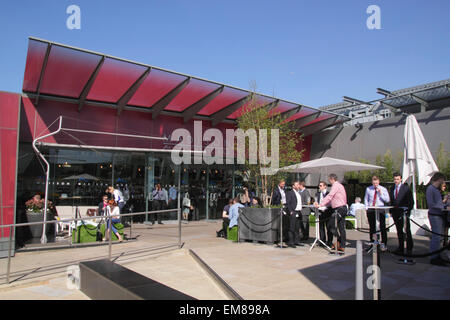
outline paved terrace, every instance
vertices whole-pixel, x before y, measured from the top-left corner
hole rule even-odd
[[[221,238],[216,238],[216,230],[220,229],[221,223],[217,221],[211,222],[200,221],[183,224],[182,231],[183,249],[177,249],[177,224],[153,225],[133,224],[133,236],[138,235],[137,241],[113,244],[113,257],[117,263],[180,291],[199,299],[226,299],[226,296],[188,253],[188,249],[192,249],[236,291],[245,299],[354,299],[355,260],[356,240],[369,238],[367,234],[348,229],[347,236],[349,245],[344,256],[337,257],[329,254],[324,249],[317,247],[310,253],[308,244],[303,247],[280,249],[270,245],[246,242],[237,244]],[[89,299],[81,291],[66,288],[66,267],[85,260],[93,260],[107,257],[108,246],[97,246],[80,248],[25,252],[20,252],[12,259],[11,270],[11,285],[0,284],[0,300],[9,299]],[[450,268],[433,266],[428,263],[428,258],[416,259],[417,264],[410,266],[396,264],[398,257],[384,252],[381,257],[382,277],[382,298],[387,300],[396,299],[450,299]],[[427,253],[429,241],[427,237],[415,237],[415,253]],[[4,282],[7,260],[3,258],[0,262],[1,273],[0,282]],[[397,241],[394,234],[389,234],[390,240],[388,246],[392,249],[396,249]],[[364,254],[365,268],[371,264],[372,259],[371,255]],[[372,292],[365,288],[364,299],[372,299]]]

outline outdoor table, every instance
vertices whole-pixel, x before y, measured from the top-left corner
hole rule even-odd
[[[376,233],[376,240],[374,241],[374,245],[379,245],[381,236],[380,233],[380,211],[383,211],[388,210],[394,208],[393,206],[381,206],[383,207],[375,206],[369,206],[365,208],[368,210],[374,210],[375,212],[376,225],[375,228],[377,232]],[[373,251],[373,247],[368,251],[369,253],[372,249]]]
[[[312,250],[317,244],[319,242],[323,245],[331,252],[331,248],[320,238],[320,221],[319,216],[320,218],[321,213],[327,209],[327,207],[321,207],[317,208],[313,205],[305,205],[301,207],[306,207],[310,208],[314,210],[315,222],[315,239],[312,245],[311,246],[309,251],[313,251]]]

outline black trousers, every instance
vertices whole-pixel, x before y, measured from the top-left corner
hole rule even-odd
[[[374,241],[374,236],[378,230],[376,230],[376,212],[374,209],[371,209],[367,210],[367,216],[369,224],[370,232],[370,241]],[[386,246],[387,242],[387,235],[385,213],[383,210],[379,210],[379,215],[381,235],[381,243],[385,244]]]
[[[326,220],[330,218],[331,218],[332,213],[332,209],[330,208],[321,213],[319,217],[319,231],[320,239],[324,242],[329,245],[331,245],[333,236],[330,229],[328,225],[329,221]]]
[[[403,230],[405,221],[404,220],[404,213],[403,209],[397,208],[392,208],[391,213],[393,218],[396,226],[398,240],[399,242],[399,248],[404,251],[404,246],[405,234]],[[409,210],[406,215],[406,233],[407,249],[408,253],[411,253],[413,249],[413,241],[409,217],[411,212]]]
[[[300,225],[301,240],[308,240],[309,238],[309,232],[310,226],[309,217],[309,213],[308,215],[304,214],[300,215],[301,219],[299,223]]]
[[[295,211],[290,214],[289,215],[289,236],[288,243],[289,245],[293,245],[300,242],[299,232],[300,222],[299,217],[301,220],[301,211]],[[297,218],[296,215],[300,215]]]
[[[153,200],[152,203],[152,211],[161,210],[163,210],[165,203],[165,201],[161,200]],[[157,220],[160,225],[161,221],[161,213],[152,213],[154,214],[150,214],[150,220],[153,224],[155,221],[155,215],[157,216]]]
[[[282,219],[283,237],[283,241],[285,242],[289,242],[289,236],[290,220],[290,216],[288,212],[287,214],[287,210],[285,207],[283,210],[286,214],[283,213]]]
[[[340,244],[340,247],[345,248],[346,242],[345,218],[347,214],[347,206],[343,206],[334,209],[331,215],[331,219],[328,221],[327,225],[330,231],[331,238],[328,239],[331,244],[333,241],[333,236],[336,236]]]

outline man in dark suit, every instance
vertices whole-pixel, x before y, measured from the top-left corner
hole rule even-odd
[[[288,246],[294,248],[298,245],[300,246],[299,227],[299,223],[302,217],[301,211],[302,207],[302,203],[301,196],[299,191],[300,185],[298,181],[293,182],[293,189],[286,194],[286,200],[287,214],[289,218],[289,228],[288,232],[289,236],[288,242]]]
[[[287,215],[286,204],[286,195],[287,191],[285,188],[285,181],[281,180],[278,185],[274,188],[272,195],[272,205],[282,205],[283,207],[284,212],[282,220],[283,226],[283,238],[286,243],[288,241],[289,221],[289,216]]]
[[[319,227],[320,239],[324,242],[329,246],[333,245],[331,244],[332,235],[330,229],[327,224],[327,219],[331,218],[332,212],[331,207],[327,207],[326,211],[320,211],[319,220]],[[319,185],[319,190],[315,196],[315,202],[319,203],[328,195],[327,186],[326,182],[320,180]]]
[[[303,180],[300,183],[300,188],[299,190],[301,195],[302,201],[302,217],[300,223],[300,227],[301,241],[305,241],[309,239],[309,230],[310,226],[309,222],[309,218],[311,211],[310,207],[305,207],[309,204],[311,196],[309,192],[306,188],[306,184]]]
[[[411,232],[409,216],[412,209],[414,205],[414,201],[412,193],[408,185],[402,183],[402,177],[400,173],[394,173],[394,186],[390,188],[389,194],[391,201],[392,206],[395,206],[390,211],[395,223],[397,231],[397,235],[399,243],[399,246],[396,250],[397,253],[404,254],[404,234],[403,230],[405,221],[404,220],[404,209],[401,208],[407,208],[406,216],[407,216],[406,222],[407,254],[411,254],[413,247],[413,241]]]

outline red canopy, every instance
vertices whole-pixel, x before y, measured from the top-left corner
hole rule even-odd
[[[112,107],[117,108],[118,115],[126,109],[149,111],[154,119],[163,114],[182,116],[186,122],[194,118],[211,120],[214,125],[221,122],[233,122],[240,116],[252,93],[251,91],[183,74],[94,52],[35,38],[30,37],[22,92],[38,100],[42,98],[77,102],[80,112],[85,104]],[[295,121],[296,127],[305,134],[311,134],[350,119],[344,116],[257,93],[256,97],[258,104],[271,108],[269,112],[279,112],[285,114],[288,121]]]

